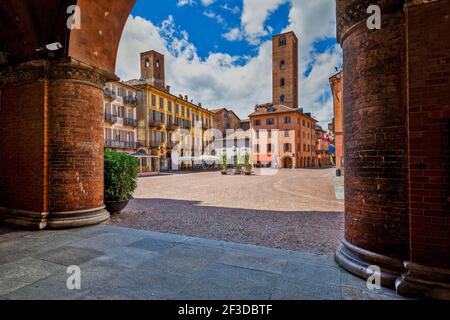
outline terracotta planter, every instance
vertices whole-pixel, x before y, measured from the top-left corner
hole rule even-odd
[[[227,171],[221,171],[222,176],[223,175],[227,175]]]
[[[129,200],[125,200],[127,201],[111,202],[105,202],[106,210],[112,215],[120,214],[122,210],[123,211],[125,209],[129,202]]]

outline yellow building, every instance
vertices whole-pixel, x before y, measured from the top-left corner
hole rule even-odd
[[[104,97],[105,137],[105,148],[117,151],[127,152],[131,153],[136,151],[138,146],[137,141],[138,132],[137,109],[140,99],[142,100],[142,92],[136,88],[120,82],[113,82],[105,84]]]
[[[213,127],[214,114],[199,104],[195,104],[186,96],[176,96],[170,93],[170,87],[165,85],[164,62],[164,56],[154,51],[141,53],[141,79],[126,82],[140,89],[144,92],[144,103],[138,107],[138,140],[140,147],[140,151],[160,157],[160,170],[175,170],[185,167],[193,167],[193,161],[185,161],[181,163],[177,160],[201,155],[206,147],[212,140],[212,134],[208,130]],[[172,161],[176,149],[176,161]]]

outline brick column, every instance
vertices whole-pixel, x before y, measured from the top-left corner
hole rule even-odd
[[[406,110],[403,91],[404,57],[403,0],[337,0],[338,39],[344,51],[344,117],[346,193],[345,218],[345,239],[336,252],[336,260],[344,268],[361,277],[367,277],[367,266],[376,265],[381,268],[382,285],[393,287],[396,279],[404,271],[403,260],[408,257],[408,203]],[[373,4],[380,5],[382,17],[382,28],[378,30],[369,30],[366,22],[369,16],[366,9]]]
[[[95,68],[68,58],[58,61],[40,60],[9,68],[1,73],[2,86],[1,107],[9,116],[0,120],[2,130],[0,164],[1,164],[0,191],[6,191],[5,196],[0,199],[1,217],[8,222],[33,228],[62,228],[86,226],[102,222],[109,218],[109,213],[104,209],[103,196],[103,145],[104,141],[103,124],[103,83],[114,77]]]
[[[402,294],[413,296],[423,296],[434,298],[450,299],[450,0],[430,1],[409,1],[405,9],[405,27],[407,39],[406,51],[408,58],[406,62],[407,71],[406,84],[407,82],[409,162],[410,241],[410,259],[405,263],[407,270],[397,282],[397,291]]]

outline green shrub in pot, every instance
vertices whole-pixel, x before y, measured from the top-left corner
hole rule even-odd
[[[134,191],[137,187],[138,163],[137,159],[125,153],[110,151],[106,151],[104,157],[104,193],[105,203],[108,211],[112,214],[120,213],[126,206],[131,198],[132,199]]]

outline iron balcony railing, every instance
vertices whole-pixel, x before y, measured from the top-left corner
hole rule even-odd
[[[169,129],[167,130],[173,131],[177,130],[180,126],[179,124],[175,123],[169,123],[167,127]]]
[[[161,128],[163,127],[163,123],[161,121],[155,120],[150,120],[149,122],[149,126],[152,128]]]
[[[125,104],[134,105],[132,106],[137,106],[138,104],[138,99],[136,97],[130,96],[125,96],[127,97],[123,97],[123,103]]]
[[[127,149],[135,149],[138,147],[138,143],[137,142],[127,141],[106,140],[105,141],[105,147],[108,148]]]
[[[137,127],[138,125],[138,121],[136,119],[128,118],[124,118],[124,125],[127,126]]]
[[[117,96],[116,96],[115,92],[111,91],[110,89],[106,88],[104,91],[104,97],[110,100],[115,100]]]
[[[160,141],[151,141],[150,143],[150,147],[154,148],[158,148],[162,146],[164,143]]]
[[[118,116],[113,114],[110,114],[106,113],[105,116],[105,121],[111,123],[116,123],[118,120]]]

